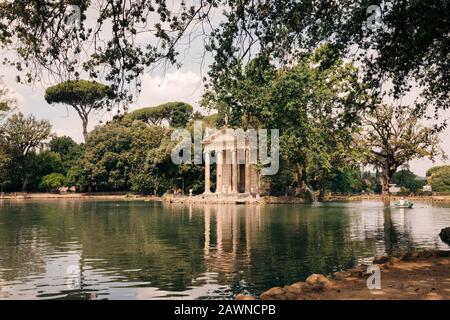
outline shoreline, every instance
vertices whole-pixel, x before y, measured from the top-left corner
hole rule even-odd
[[[142,201],[162,201],[161,197],[138,195],[127,193],[67,193],[63,194],[53,193],[33,193],[21,194],[15,193],[17,194],[0,195],[0,200],[45,200],[68,199],[88,199],[111,200],[119,200]]]
[[[355,268],[344,271],[339,271],[327,276],[312,273],[304,282],[299,282],[281,287],[274,287],[262,293],[258,298],[262,300],[450,300],[450,250],[425,250],[417,252],[412,252],[399,257],[389,256],[374,257],[373,265],[379,267],[380,273],[380,288],[368,289],[367,282],[370,277],[374,277],[368,271],[369,265],[360,265]],[[235,300],[256,300],[254,296],[244,295],[237,295]]]
[[[212,203],[209,201],[197,201],[194,196],[193,200],[187,196],[183,197],[164,196],[162,197],[141,195],[124,192],[118,192],[116,193],[66,193],[62,194],[56,193],[28,193],[24,194],[20,193],[4,194],[0,195],[0,200],[10,199],[15,200],[40,199],[99,199],[122,200],[151,201],[160,201],[176,203]],[[329,202],[345,202],[369,200],[378,201],[383,201],[387,200],[394,201],[398,200],[402,197],[393,195],[389,197],[384,197],[380,195],[350,195],[346,196],[330,195],[325,198],[324,203]],[[280,196],[263,196],[259,199],[251,203],[264,204],[304,204],[305,202],[303,198]],[[415,196],[405,197],[412,201],[438,203],[450,203],[450,195],[433,195],[431,196]],[[218,203],[227,203],[227,201],[214,201]]]
[[[389,200],[391,201],[400,200],[402,197],[412,201],[423,202],[443,202],[445,203],[450,202],[450,195],[442,195],[420,196],[404,196],[392,195],[388,197],[380,195],[356,195],[344,196],[333,195],[325,197],[325,202],[353,201],[372,200],[379,200],[377,201]]]

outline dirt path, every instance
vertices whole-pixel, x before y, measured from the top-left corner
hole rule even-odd
[[[384,266],[381,272],[381,289],[368,290],[366,281],[367,275],[361,278],[351,277],[338,281],[334,281],[336,288],[329,290],[325,290],[321,293],[311,293],[301,298],[306,299],[393,299],[421,299],[425,300],[430,299],[450,299],[450,258],[431,258],[422,260],[395,263],[391,266]]]
[[[335,273],[328,277],[321,275],[312,275],[304,282],[298,282],[289,286],[273,288],[263,293],[260,298],[264,300],[276,299],[287,300],[350,300],[354,299],[361,300],[371,300],[376,299],[387,300],[394,299],[409,300],[450,299],[450,251],[426,251],[417,253],[412,253],[404,257],[398,258],[379,257],[374,260],[375,265],[380,267],[381,283],[381,289],[368,290],[367,279],[373,275],[367,273],[367,266],[360,266],[354,269]],[[247,296],[238,296],[237,299],[253,299]]]

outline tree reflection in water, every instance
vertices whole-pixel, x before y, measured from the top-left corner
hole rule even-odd
[[[450,223],[447,207],[427,207],[402,212],[377,202],[348,203],[332,203],[324,205],[250,205],[246,206],[226,205],[190,205],[118,201],[65,201],[13,201],[0,203],[0,298],[19,297],[99,299],[106,298],[140,299],[159,298],[232,298],[234,294],[245,291],[256,294],[273,286],[287,284],[304,279],[311,273],[326,273],[348,268],[377,254],[396,253],[414,248],[437,248],[444,245],[437,238],[438,229]],[[67,284],[67,268],[72,264],[80,267],[79,287],[68,289]]]

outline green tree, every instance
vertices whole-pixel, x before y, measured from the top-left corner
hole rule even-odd
[[[213,81],[231,70],[244,59],[261,53],[285,65],[293,62],[307,50],[311,50],[324,42],[331,42],[343,55],[360,62],[362,74],[374,92],[381,93],[386,87],[381,85],[390,78],[393,84],[392,96],[397,98],[410,91],[412,81],[416,81],[423,97],[415,107],[417,113],[424,115],[427,106],[435,107],[437,117],[439,110],[446,110],[449,106],[450,77],[448,70],[450,58],[447,53],[450,26],[448,22],[449,2],[445,0],[405,1],[381,1],[364,0],[340,2],[279,0],[281,1],[227,1],[225,19],[213,33],[211,42],[208,46],[214,57],[214,62],[211,68],[210,76]],[[371,14],[369,9],[378,9],[377,17],[374,10]]]
[[[427,172],[428,179],[428,181],[431,186],[433,191],[436,192],[450,192],[450,166],[448,165],[443,165],[445,166],[440,166],[434,167]],[[429,172],[430,174],[429,176],[428,174]]]
[[[176,143],[170,140],[173,128],[161,126],[150,126],[142,121],[136,121],[128,117],[124,117],[97,128],[92,132],[86,145],[83,156],[68,170],[67,179],[69,185],[75,185],[78,189],[83,190],[87,188],[93,191],[129,190],[145,194],[161,194],[184,186],[186,191],[192,189],[198,193],[203,186],[203,168],[199,166],[184,164],[180,166],[173,163],[171,157],[171,152]]]
[[[358,193],[362,191],[361,171],[358,166],[348,166],[343,168],[342,167],[333,169],[330,173],[329,182],[329,188],[332,192],[349,194],[347,193]]]
[[[181,102],[170,102],[154,107],[142,108],[134,111],[127,115],[127,119],[139,120],[144,122],[151,126],[161,126],[165,120],[171,127],[185,127],[191,118],[193,111],[193,107],[187,103]]]
[[[28,155],[49,138],[51,130],[51,124],[46,120],[38,120],[32,115],[26,117],[21,113],[12,115],[1,129],[1,137],[5,146],[13,158],[13,161],[20,167],[22,184],[22,192],[26,192],[28,181]]]
[[[380,176],[378,171],[374,173],[369,171],[365,171],[362,175],[362,179],[361,181],[362,185],[362,189],[364,192],[375,193],[381,192]]]
[[[208,115],[203,117],[201,120],[205,126],[207,126],[211,128],[216,128],[218,127],[219,119],[219,114],[215,113]]]
[[[61,79],[71,79],[78,78],[82,75],[94,80],[105,79],[117,100],[129,102],[136,89],[141,90],[141,75],[160,62],[176,64],[178,61],[178,44],[183,45],[185,34],[195,30],[202,22],[209,24],[208,12],[217,6],[216,2],[186,3],[170,3],[165,0],[155,2],[148,0],[107,0],[97,7],[90,1],[79,0],[23,2],[22,0],[0,1],[0,45],[14,51],[16,55],[8,55],[6,62],[17,69],[20,75],[24,74],[25,78],[19,80],[29,83],[45,74],[50,74]],[[80,15],[76,17],[76,24],[71,24],[67,17],[68,5],[77,5]],[[143,33],[154,40],[142,45]],[[93,23],[86,21],[88,11]]]
[[[15,108],[16,104],[16,100],[10,97],[10,91],[5,87],[1,81],[0,82],[0,125],[2,122],[11,111]]]
[[[309,194],[307,168],[315,165],[316,180],[320,181],[321,194],[323,195],[327,176],[332,169],[340,163],[347,162],[351,155],[350,149],[353,131],[357,128],[359,118],[367,103],[367,98],[364,87],[358,80],[357,70],[351,63],[346,63],[336,53],[335,49],[328,45],[323,45],[312,53],[303,55],[295,65],[277,70],[266,57],[260,56],[245,66],[229,70],[213,82],[213,86],[204,96],[203,105],[218,109],[221,120],[226,114],[232,126],[276,129],[280,129],[280,142],[282,163],[288,165],[295,175],[300,192]]]
[[[171,138],[172,128],[168,128],[154,127],[152,136],[154,136],[150,147],[143,145],[138,148],[139,154],[143,154],[138,158],[144,161],[136,161],[133,166],[135,168],[131,176],[132,190],[147,194],[161,195],[172,190],[184,188],[183,192],[187,192],[190,188],[195,193],[202,192],[204,185],[204,171],[203,167],[192,164],[187,164],[177,165],[172,162],[171,153],[176,144]]]
[[[161,141],[161,144],[157,147],[149,150],[146,159],[143,172],[147,175],[151,187],[151,191],[156,195],[161,195],[170,190],[174,189],[178,184],[178,174],[180,166],[173,164],[171,157],[171,152],[175,145],[175,143],[171,141],[170,136],[166,135]]]
[[[41,182],[38,187],[42,190],[47,191],[57,191],[57,190],[65,185],[65,177],[63,174],[59,173],[53,173],[43,177]]]
[[[59,173],[64,175],[65,171],[64,164],[59,154],[48,150],[39,149],[41,150],[31,152],[28,156],[27,164],[29,173],[28,176],[28,185],[27,189],[31,191],[37,191],[41,189],[39,187],[43,177],[52,173]]]
[[[92,132],[91,136],[86,145],[85,152],[81,161],[81,167],[83,170],[90,189],[94,188],[99,191],[104,190],[126,190],[130,188],[129,176],[131,171],[130,156],[130,151],[133,141],[133,129],[137,129],[137,127],[132,128],[123,126],[118,122],[114,122],[96,129]]]
[[[4,188],[4,186],[8,183],[10,183],[9,176],[10,170],[10,166],[12,162],[10,155],[3,150],[3,146],[0,144],[0,155],[0,192],[3,192]]]
[[[214,109],[218,111],[216,123],[223,126],[225,118],[227,116],[229,125],[247,128],[252,127],[257,128],[261,126],[261,116],[270,94],[270,84],[275,81],[277,74],[276,68],[266,56],[260,55],[244,66],[241,60],[232,69],[226,70],[217,77],[208,88],[203,97],[201,105],[209,109]]]
[[[143,121],[150,126],[158,126],[162,125],[164,121],[169,121],[170,117],[170,110],[162,106],[153,107],[143,108],[136,110],[132,112],[126,116],[128,119],[135,120]]]
[[[83,80],[74,80],[72,81],[66,81],[54,86],[47,88],[45,95],[46,101],[50,104],[63,104],[71,106],[76,111],[82,122],[83,135],[86,142],[88,138],[88,128],[89,116],[92,111],[104,108],[106,105],[106,101],[109,91],[108,87],[103,84],[95,82]]]
[[[428,177],[432,176],[432,175],[438,171],[440,171],[440,170],[445,168],[449,166],[447,165],[438,165],[440,166],[435,166],[427,170],[426,175]]]
[[[448,71],[449,57],[447,53],[449,28],[448,18],[449,4],[447,0],[401,1],[364,0],[340,2],[327,0],[309,1],[280,0],[276,1],[239,1],[235,0],[185,1],[173,8],[169,1],[163,0],[154,3],[149,0],[105,0],[104,5],[95,7],[88,1],[74,0],[66,1],[28,2],[20,0],[1,1],[0,14],[0,43],[18,54],[7,61],[21,72],[26,72],[28,82],[46,72],[58,75],[77,74],[81,68],[92,78],[97,79],[103,76],[110,82],[114,92],[126,91],[127,84],[135,79],[138,86],[140,76],[162,60],[172,63],[178,62],[178,54],[183,43],[189,47],[192,32],[199,28],[215,61],[210,76],[215,79],[219,73],[227,72],[243,59],[262,53],[285,65],[294,60],[306,50],[311,50],[326,41],[332,42],[345,55],[360,60],[365,77],[374,90],[382,90],[381,83],[390,77],[394,85],[394,96],[409,91],[412,79],[418,82],[424,93],[423,103],[415,106],[420,110],[425,105],[435,105],[437,110],[448,109],[449,76]],[[81,23],[76,29],[64,23],[67,4],[77,4],[81,10]],[[142,46],[139,36],[144,33],[152,35],[157,41]],[[377,18],[367,10],[374,5],[383,12]],[[88,8],[93,21],[97,22],[94,28],[86,21]],[[381,20],[378,28],[371,28],[373,18]],[[106,38],[103,31],[106,25],[112,32]],[[211,25],[212,15],[217,24]]]
[[[48,145],[49,150],[53,152],[58,154],[63,164],[64,168],[64,173],[66,173],[76,162],[82,155],[84,149],[84,145],[78,144],[71,138],[67,136],[58,137],[54,136],[50,141]]]
[[[172,111],[170,121],[170,126],[175,127],[185,127],[190,120],[193,114],[193,108],[191,105],[181,102],[173,102],[171,103],[167,103],[167,104]]]
[[[204,119],[205,117],[201,112],[197,111],[196,111],[192,114],[191,118],[192,120],[199,121]]]
[[[407,169],[404,169],[397,172],[393,175],[392,182],[393,183],[399,186],[406,188],[408,192],[416,193],[422,188],[426,185],[426,180],[420,180],[414,173]]]
[[[352,147],[353,139],[352,133],[358,127],[348,128],[334,128],[333,121],[323,119],[318,121],[312,121],[310,145],[307,155],[307,169],[308,175],[316,184],[316,188],[319,190],[318,201],[323,201],[325,196],[325,192],[327,188],[334,192],[348,193],[361,191],[358,161],[361,156],[360,149]],[[336,181],[342,178],[342,181]]]
[[[139,121],[132,121],[128,119],[115,120],[94,130],[86,144],[84,154],[69,171],[68,176],[70,182],[82,189],[87,187],[91,190],[103,191],[114,190],[130,190],[141,191],[146,188],[135,187],[138,184],[145,185],[146,181],[149,179],[143,169],[146,161],[148,152],[161,144],[161,140],[166,136],[169,129],[162,127],[150,127]]]
[[[86,190],[86,188],[90,188],[90,191],[92,191],[92,182],[89,177],[87,173],[83,164],[82,157],[71,166],[67,172],[66,177],[66,184],[71,187],[74,186],[76,190],[82,192]]]
[[[77,144],[71,137],[67,136],[63,136],[59,137],[55,136],[54,135],[48,144],[48,148],[53,152],[58,153],[61,157],[63,159],[69,156],[71,150],[77,146]]]
[[[419,125],[419,119],[413,111],[413,108],[405,107],[396,108],[392,106],[384,105],[379,105],[376,109],[370,112],[363,122],[364,126],[363,130],[359,135],[356,142],[361,148],[366,150],[365,155],[366,161],[381,171],[382,191],[383,195],[389,195],[389,186],[393,176],[399,167],[406,165],[409,161],[426,157],[432,160],[439,156],[444,157],[444,153],[439,147],[440,141],[437,135],[429,128]]]
[[[280,167],[279,171],[276,175],[270,176],[262,177],[261,182],[261,186],[264,190],[264,186],[268,187],[268,191],[270,195],[283,196],[291,196],[295,195],[295,190],[292,186],[296,186],[296,174],[290,165],[284,160],[280,158]]]

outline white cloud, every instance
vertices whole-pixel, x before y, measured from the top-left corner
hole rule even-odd
[[[191,71],[187,71],[176,70],[176,71],[167,73],[163,76],[153,76],[147,75],[142,78],[142,91],[135,105],[129,109],[134,109],[144,107],[156,106],[171,101],[181,101],[193,105],[196,110],[199,108],[199,103],[203,89],[203,84],[200,75]]]

